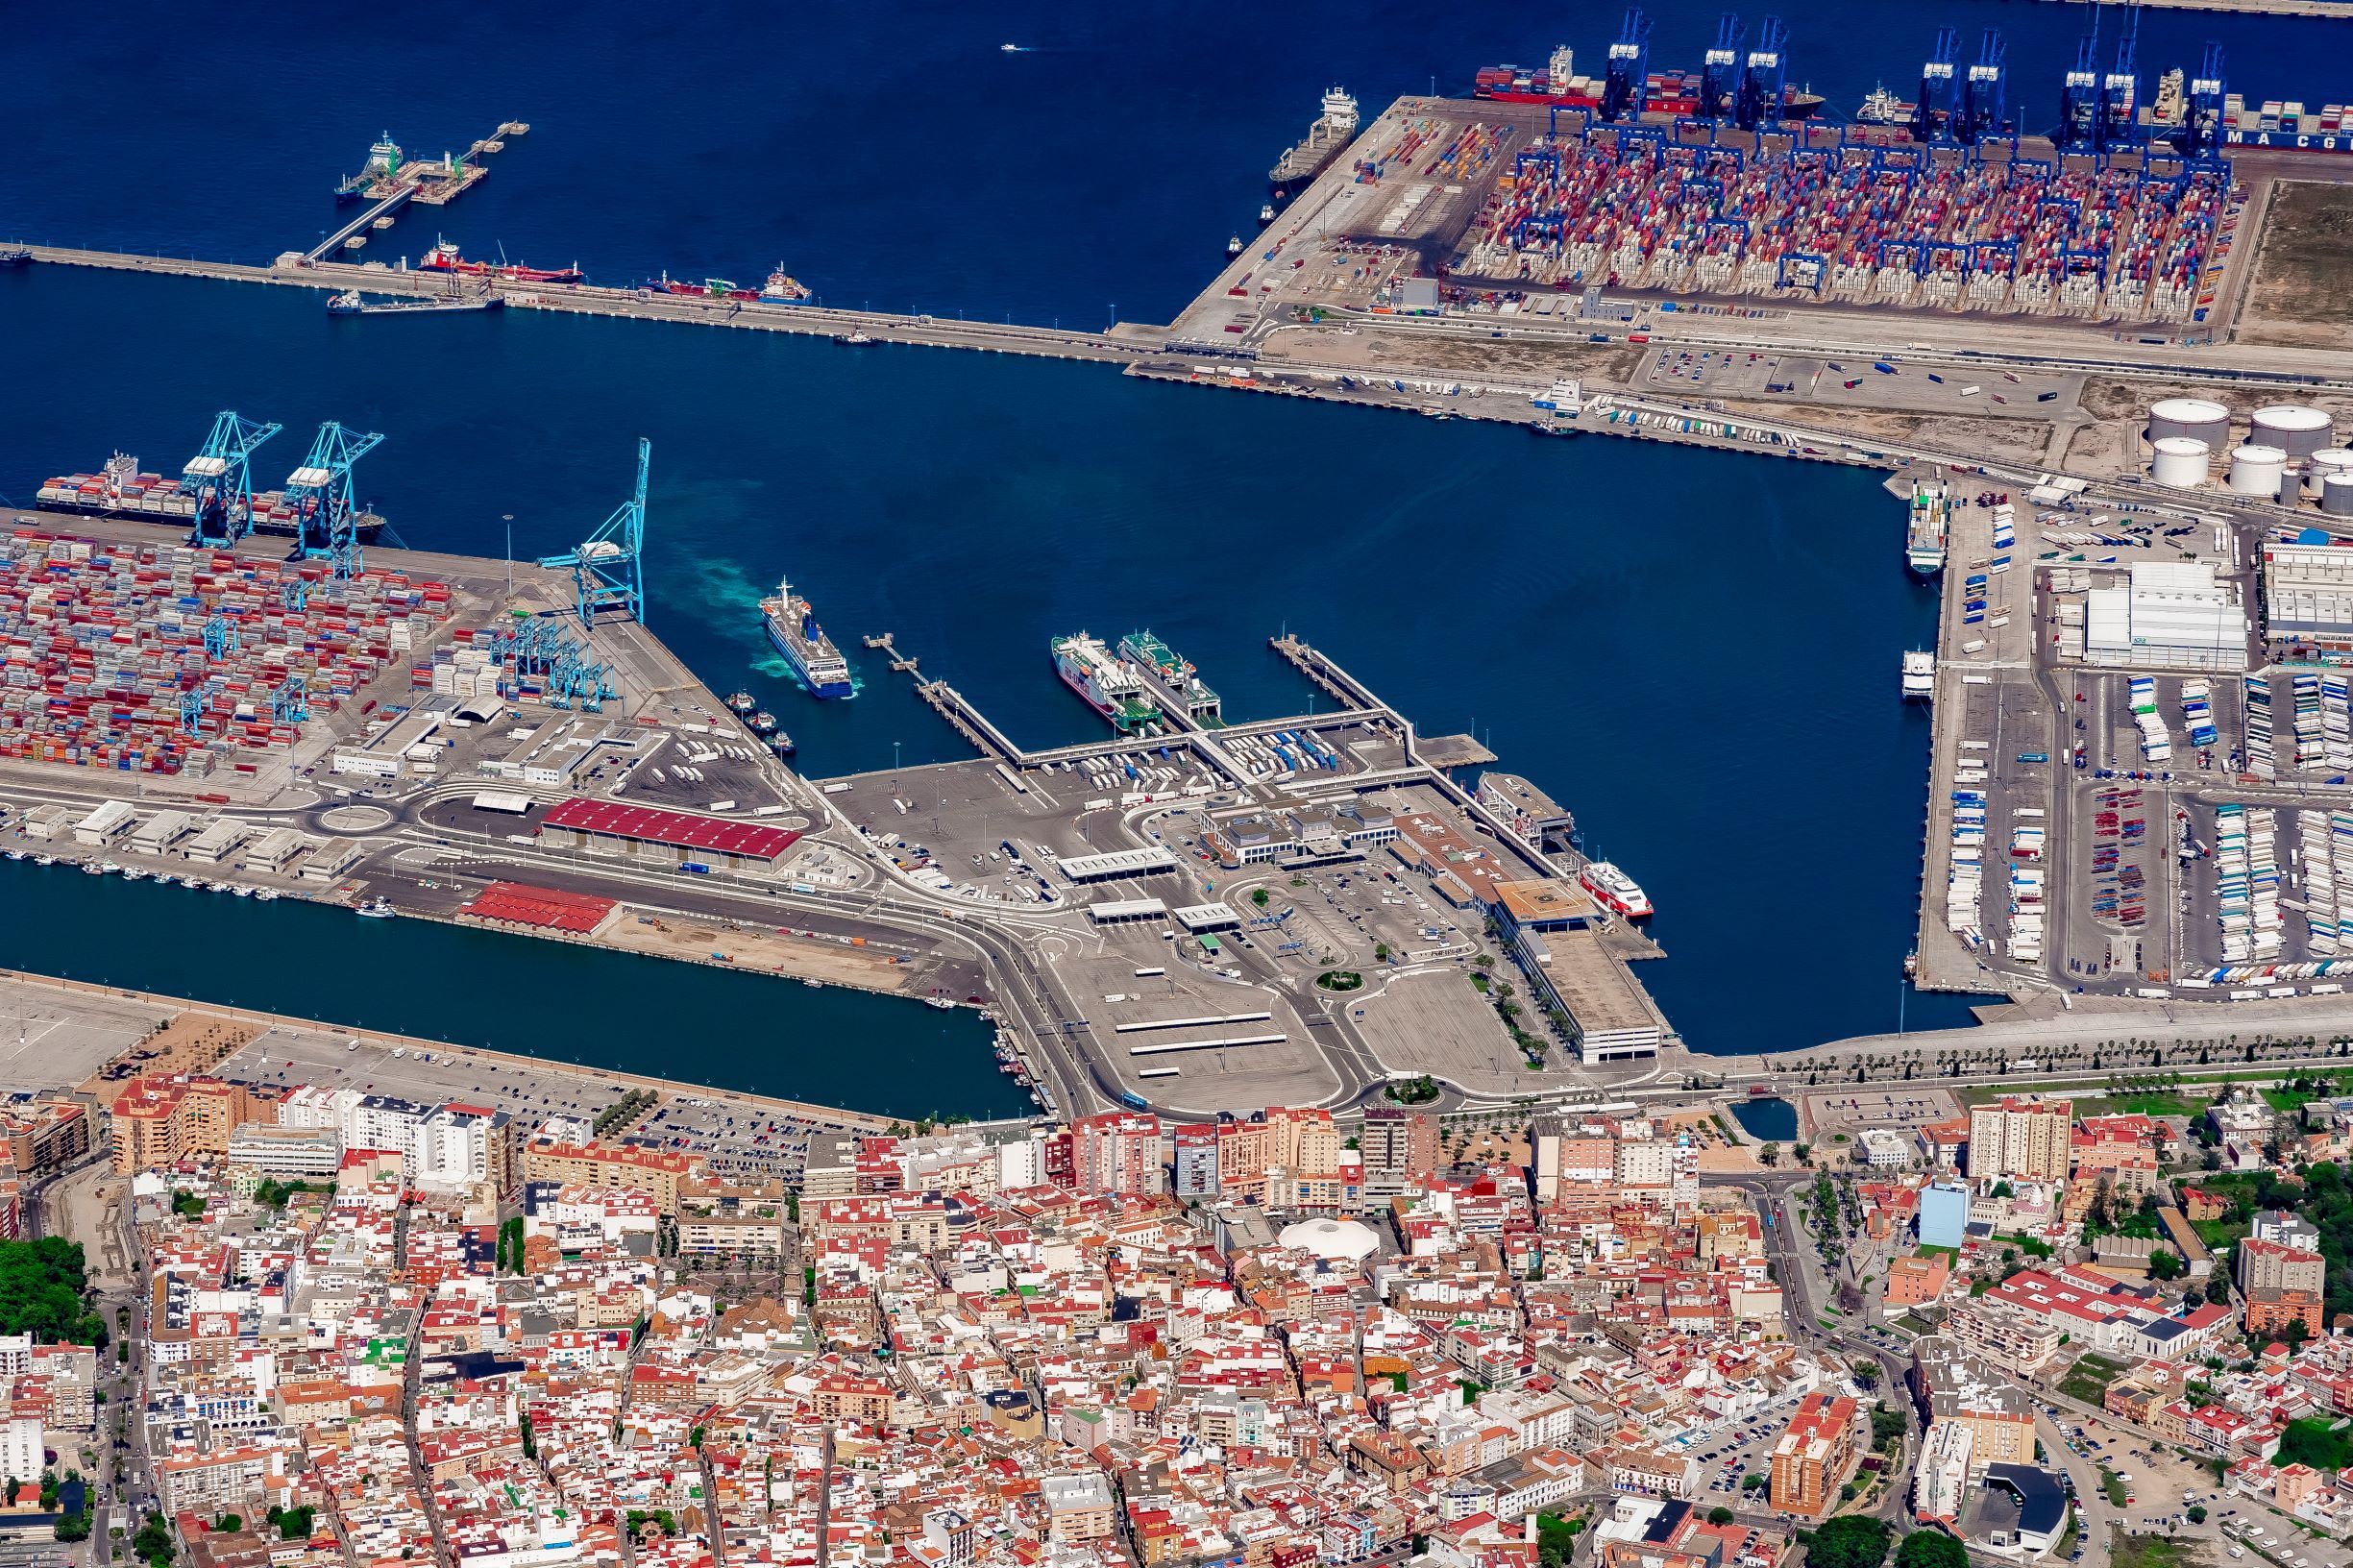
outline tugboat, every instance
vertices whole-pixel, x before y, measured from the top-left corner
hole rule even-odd
[[[790,733],[778,728],[774,733],[767,738],[769,747],[773,753],[781,757],[793,756],[797,750],[797,746]]]
[[[774,735],[780,726],[773,714],[765,710],[760,710],[748,717],[747,724],[754,735],[765,738]]]
[[[1276,218],[1276,209],[1271,202],[1262,203],[1259,216],[1259,220],[1262,225],[1271,224]]]
[[[729,695],[725,699],[727,707],[738,716],[748,716],[757,710],[757,701],[748,692],[738,691]]]
[[[327,311],[330,316],[355,315],[363,313],[362,297],[357,289],[350,289],[333,294],[328,303]]]
[[[1228,257],[1239,257],[1245,249],[1244,242],[1238,234],[1230,238],[1227,250]]]

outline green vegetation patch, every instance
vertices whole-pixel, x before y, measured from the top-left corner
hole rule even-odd
[[[32,1334],[39,1341],[88,1344],[104,1348],[110,1340],[105,1319],[88,1305],[83,1248],[77,1243],[52,1237],[23,1241],[0,1241],[0,1335]]]
[[[1333,992],[1347,992],[1357,991],[1362,987],[1363,979],[1360,971],[1334,969],[1325,971],[1317,976],[1315,984],[1320,988]]]
[[[2197,1538],[2133,1534],[2112,1526],[2110,1547],[2111,1568],[2201,1568],[2212,1560]]]
[[[2281,1467],[2300,1463],[2332,1472],[2353,1462],[2353,1433],[2336,1428],[2334,1419],[2326,1417],[2309,1417],[2292,1421],[2286,1429],[2275,1463]]]
[[[1385,1087],[1384,1096],[1392,1102],[1409,1105],[1429,1103],[1439,1098],[1440,1090],[1434,1079],[1427,1074],[1417,1078],[1391,1082]]]

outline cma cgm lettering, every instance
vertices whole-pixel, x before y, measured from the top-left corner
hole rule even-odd
[[[2345,154],[2353,152],[2353,133],[2299,133],[2232,130],[2225,133],[2225,145],[2233,147],[2264,148]]]

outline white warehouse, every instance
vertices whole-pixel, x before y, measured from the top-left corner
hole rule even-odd
[[[2090,589],[2085,600],[2083,662],[2098,667],[2243,672],[2248,667],[2246,613],[2228,588],[2217,582],[2210,563],[2141,561],[2128,567],[2128,586]]]

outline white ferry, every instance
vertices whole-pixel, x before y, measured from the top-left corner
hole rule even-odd
[[[1908,650],[1902,656],[1900,684],[1901,696],[1908,700],[1933,701],[1936,660],[1932,653],[1922,650]]]
[[[1653,905],[1641,887],[1612,863],[1594,861],[1586,864],[1579,874],[1580,884],[1603,905],[1628,919],[1645,919],[1653,914]]]

